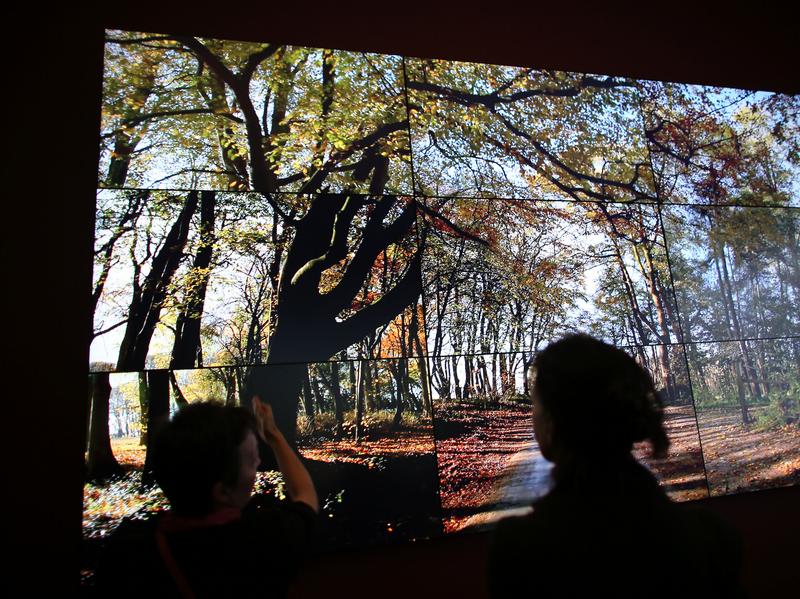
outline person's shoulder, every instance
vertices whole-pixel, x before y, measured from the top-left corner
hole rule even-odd
[[[315,510],[303,502],[285,501],[280,501],[255,495],[243,512],[242,523],[244,529],[261,537],[267,535],[279,542],[285,542],[292,546],[299,548],[309,543],[315,534],[318,527],[318,515]]]

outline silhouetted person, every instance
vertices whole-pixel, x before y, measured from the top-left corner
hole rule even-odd
[[[124,521],[112,536],[97,568],[97,587],[102,597],[279,597],[283,595],[315,528],[318,498],[310,476],[275,424],[270,407],[256,398],[253,402],[254,415],[245,409],[207,402],[191,404],[181,409],[154,438],[153,457],[154,476],[170,502],[171,511],[143,521]],[[285,481],[289,501],[280,504],[251,497],[259,463],[257,434],[272,448]]]
[[[663,426],[663,407],[648,372],[625,352],[585,335],[571,335],[550,345],[537,355],[528,375],[533,405],[533,430],[543,456],[554,463],[552,491],[534,503],[534,511],[528,515],[499,521],[490,551],[488,577],[492,597],[742,597],[739,579],[741,553],[739,536],[712,513],[690,505],[672,503],[651,473],[636,461],[631,452],[634,443],[648,440],[655,456],[663,456],[670,445]]]

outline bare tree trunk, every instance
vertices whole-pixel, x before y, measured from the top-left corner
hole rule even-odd
[[[226,405],[233,406],[237,404],[237,378],[233,369],[223,369],[223,382],[226,394]]]
[[[391,426],[389,431],[396,431],[401,427],[404,405],[408,400],[408,388],[407,361],[402,359],[397,361],[396,368],[397,398],[395,408],[395,412]]]
[[[341,392],[339,377],[339,363],[335,361],[330,363],[331,377],[331,386],[334,399],[336,425],[335,432],[336,439],[340,439],[343,435],[343,425],[344,421],[343,416],[344,411],[343,400]]]
[[[138,383],[140,414],[140,435],[139,446],[147,446],[149,420],[148,416],[149,410],[149,389],[147,379],[147,374],[144,370],[138,373]]]
[[[181,408],[189,404],[185,397],[177,381],[174,371],[169,371],[170,384],[172,391],[173,396],[177,405]]]
[[[150,342],[161,314],[161,310],[170,284],[179,264],[188,237],[190,222],[197,207],[198,195],[197,191],[190,191],[187,196],[185,203],[179,215],[164,240],[163,245],[152,261],[151,268],[139,293],[135,293],[130,307],[128,321],[120,347],[116,369],[126,371],[139,371],[144,369]]]
[[[184,304],[176,320],[175,336],[170,363],[170,369],[203,367],[201,336],[201,322],[209,279],[215,239],[216,194],[212,191],[202,191],[200,195],[200,209],[201,217],[199,243],[192,268],[196,280],[191,281],[184,299]]]
[[[746,395],[744,391],[744,386],[741,374],[741,363],[739,360],[735,360],[732,367],[734,368],[738,399],[740,407],[742,422],[745,426],[750,423],[750,418],[747,407],[746,399]]]
[[[90,375],[91,408],[88,450],[86,466],[86,480],[103,480],[122,473],[122,468],[113,454],[108,426],[111,389],[108,372],[101,372]]]
[[[463,399],[468,399],[472,396],[474,389],[474,381],[472,363],[472,356],[466,355],[468,356],[464,356],[465,364],[465,382],[463,392]]]
[[[368,364],[363,360],[359,360],[356,372],[355,412],[355,442],[360,443],[363,439],[364,435],[363,426],[365,383],[364,382],[365,375],[364,371]]]
[[[413,307],[410,330],[410,337],[416,353],[418,357],[416,359],[419,372],[423,407],[424,413],[429,416],[432,415],[432,404],[430,394],[430,383],[428,371],[428,365],[419,335],[420,330],[416,307]]]
[[[155,483],[152,470],[152,440],[169,420],[169,370],[155,370],[144,373],[146,382],[148,407],[147,438],[147,448],[142,481],[142,485],[151,485]]]
[[[458,357],[454,356],[451,358],[453,373],[453,380],[456,399],[457,401],[461,401],[463,398],[462,390],[460,381],[458,376],[458,372],[457,368],[458,364]]]
[[[310,381],[309,366],[305,364],[305,370],[302,383],[302,393],[304,410],[307,420],[312,431],[313,432],[315,428],[315,422],[314,399]]]
[[[367,412],[374,412],[376,408],[375,403],[375,396],[373,390],[373,383],[372,368],[375,362],[367,361],[364,368],[364,388],[365,408]]]

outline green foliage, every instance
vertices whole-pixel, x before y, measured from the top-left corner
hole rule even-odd
[[[769,394],[766,407],[757,414],[756,419],[757,429],[766,430],[783,426],[790,422],[796,422],[800,421],[800,384],[796,381],[786,392],[776,391]]]
[[[257,473],[256,479],[253,490],[254,494],[260,494],[271,495],[275,497],[279,500],[285,500],[287,496],[286,493],[286,484],[282,472],[275,470],[263,471]]]

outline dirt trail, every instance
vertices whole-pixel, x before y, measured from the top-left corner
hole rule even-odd
[[[505,488],[509,469],[515,470],[518,462],[530,463],[532,454],[538,455],[533,437],[530,408],[526,405],[503,405],[497,409],[486,409],[467,403],[438,405],[435,414],[435,431],[444,525],[447,531],[459,530],[465,526],[482,523],[484,512],[527,502],[516,498],[525,494],[520,485],[506,497],[501,490]]]
[[[467,403],[440,405],[436,412],[435,435],[440,474],[440,486],[445,530],[452,531],[475,526],[483,526],[511,512],[518,512],[536,498],[546,493],[550,486],[550,464],[543,459],[533,437],[530,408],[524,405],[504,405],[497,409],[483,409]],[[699,499],[708,495],[694,412],[690,406],[665,408],[665,424],[672,443],[668,455],[658,460],[649,457],[649,449],[643,444],[633,452],[661,481],[667,493],[675,500]]]

